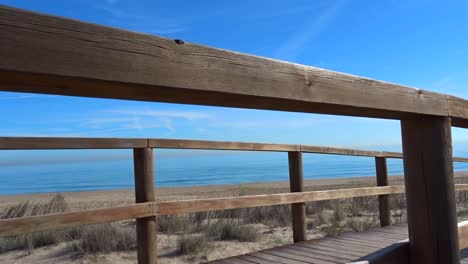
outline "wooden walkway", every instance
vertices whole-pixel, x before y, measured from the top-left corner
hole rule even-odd
[[[274,264],[278,263],[283,264],[302,264],[306,263],[321,264],[327,264],[348,263],[353,262],[369,254],[408,238],[407,226],[398,225],[400,226],[390,226],[381,228],[377,228],[363,232],[350,232],[341,234],[335,237],[328,237],[289,245],[281,246],[261,251],[210,262],[212,264]],[[468,251],[464,250],[462,253],[462,264],[468,264]]]

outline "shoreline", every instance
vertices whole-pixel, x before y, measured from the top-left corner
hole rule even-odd
[[[289,192],[289,181],[268,181],[262,182],[236,184],[214,185],[192,186],[156,187],[156,201],[165,201],[204,198],[229,197],[238,196]],[[126,205],[134,203],[134,189],[119,189],[115,190],[82,191],[64,192],[60,192],[65,198],[70,205],[70,210],[80,210],[116,206]],[[304,180],[304,187],[305,191],[367,187],[376,186],[376,176],[369,176],[367,177],[357,177],[322,179],[314,179]],[[52,193],[21,194],[5,195],[0,195],[0,210],[4,208],[24,201],[41,202],[49,199],[58,192]],[[468,183],[468,171],[463,171],[455,173],[455,183]],[[390,185],[404,185],[404,181],[403,176],[399,175],[389,176],[389,181]]]

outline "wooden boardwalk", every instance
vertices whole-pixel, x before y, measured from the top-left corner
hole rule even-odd
[[[329,237],[282,246],[247,254],[209,262],[211,264],[255,264],[302,264],[306,263],[321,264],[325,264],[348,263],[353,262],[369,254],[408,238],[407,226],[400,225],[372,229],[364,232],[349,232],[341,234],[335,237]],[[462,259],[461,264],[468,264],[468,251],[461,251]]]

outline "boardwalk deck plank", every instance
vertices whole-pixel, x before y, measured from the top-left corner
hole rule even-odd
[[[315,254],[319,254],[325,256],[330,256],[339,257],[343,259],[352,260],[356,258],[358,256],[354,255],[347,254],[343,252],[335,250],[334,251],[330,251],[318,249],[305,247],[300,247],[293,245],[289,246],[285,246],[284,249],[288,251],[292,251],[296,252],[301,255],[308,254],[306,255]]]
[[[332,264],[349,263],[357,260],[382,248],[407,239],[408,233],[407,226],[403,225],[397,225],[372,229],[364,232],[350,232],[341,234],[335,237],[328,237],[291,244],[248,254],[228,258],[220,262],[208,262],[211,264],[218,264],[228,263],[235,264],[239,263],[244,264],[276,264],[281,263],[302,264],[306,263],[319,264]],[[468,264],[468,250],[463,250],[461,254],[461,264]],[[463,221],[467,218],[459,218],[458,221]]]
[[[305,257],[309,257],[312,256],[322,259],[322,260],[333,261],[333,262],[339,260],[340,262],[345,261],[350,261],[355,259],[355,257],[348,256],[344,255],[339,252],[335,252],[335,253],[318,250],[314,250],[306,251],[308,249],[298,249],[298,247],[284,247],[280,249],[283,252],[297,255]]]

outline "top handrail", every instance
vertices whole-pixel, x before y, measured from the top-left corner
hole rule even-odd
[[[329,147],[321,146],[290,144],[258,143],[248,142],[216,141],[154,138],[82,138],[60,137],[0,137],[0,150],[32,150],[55,149],[122,149],[147,148],[186,149],[224,150],[243,151],[290,152],[295,151],[306,153],[324,154],[354,156],[395,158],[402,158],[403,154],[399,152],[361,150],[357,149]],[[454,157],[453,162],[468,162],[468,158],[462,157]]]
[[[5,91],[146,101],[234,107],[380,118],[403,119],[419,117],[450,117],[452,126],[468,127],[468,101],[461,98],[353,75],[282,61],[204,46],[191,43],[117,29],[18,9],[0,5],[0,48],[0,89]]]

